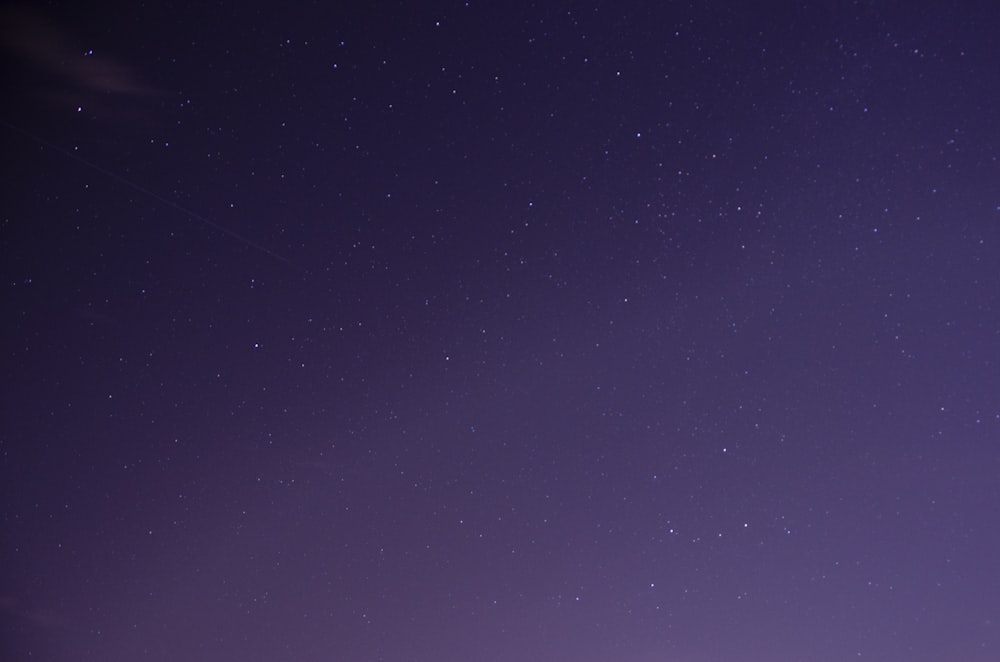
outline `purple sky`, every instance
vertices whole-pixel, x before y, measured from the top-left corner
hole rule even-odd
[[[309,3],[113,4],[3,8],[0,237],[4,313],[0,445],[0,658],[17,661],[562,662],[982,662],[1000,660],[1000,45],[992,3],[888,2],[820,3],[512,2]]]

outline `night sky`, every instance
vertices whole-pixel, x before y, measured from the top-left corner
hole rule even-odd
[[[994,662],[1000,659],[1000,49],[992,2],[457,2],[47,3],[2,7],[0,258],[3,294],[0,466],[0,657],[7,661],[572,662]]]

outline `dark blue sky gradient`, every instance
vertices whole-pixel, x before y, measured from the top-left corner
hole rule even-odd
[[[989,3],[732,3],[553,2],[312,3],[184,3],[154,7],[133,5],[3,7],[2,232],[4,387],[0,441],[0,655],[9,660],[102,661],[792,662],[998,660],[1000,650],[1000,88],[996,11]]]

